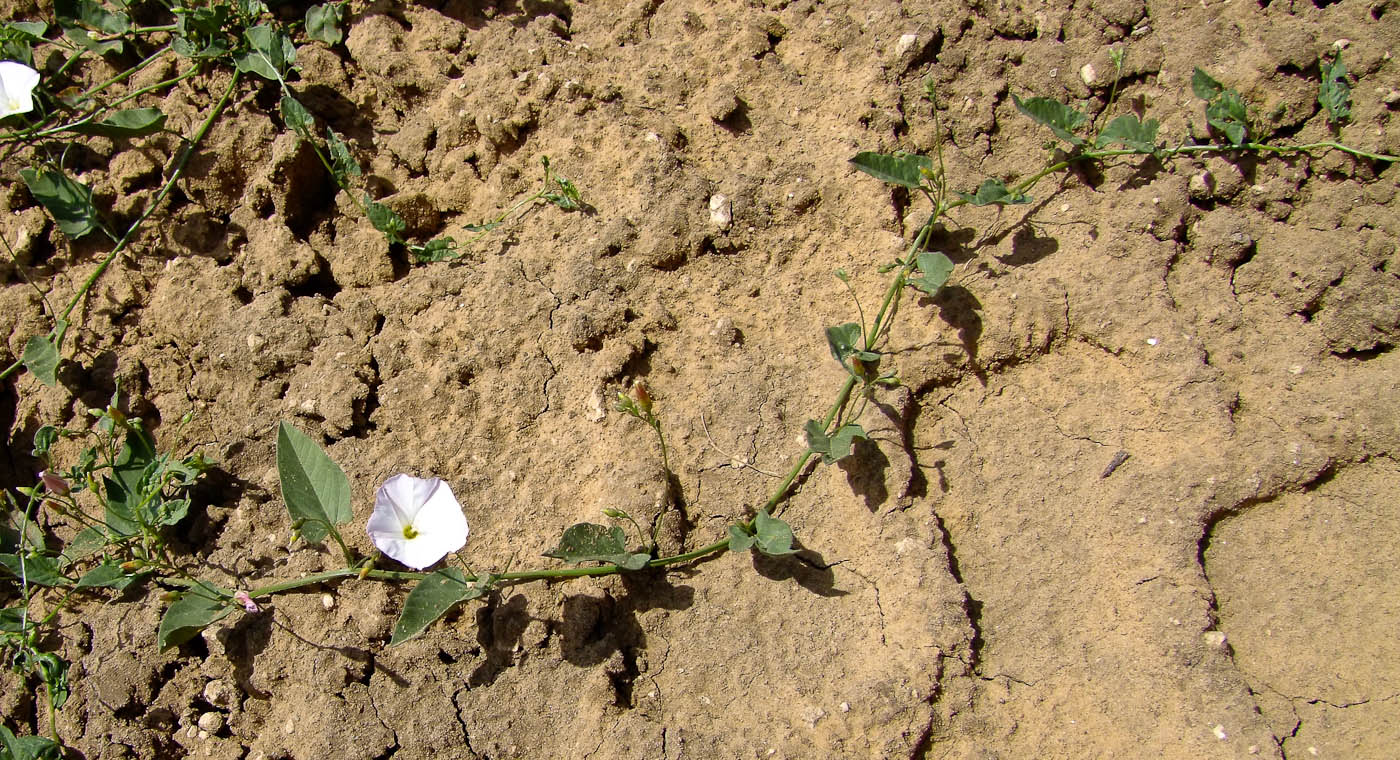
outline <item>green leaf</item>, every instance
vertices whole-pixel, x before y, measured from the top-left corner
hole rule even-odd
[[[150,476],[155,469],[157,456],[153,443],[147,435],[138,429],[128,430],[122,449],[118,452],[112,471],[112,477],[103,476],[106,499],[106,509],[104,520],[108,528],[120,535],[137,535],[145,525],[151,524],[150,515],[154,514],[159,505],[160,494],[152,494],[150,499],[145,498]]]
[[[444,568],[422,579],[408,595],[389,642],[390,646],[398,645],[421,634],[426,628],[461,602],[477,598],[485,594],[490,585],[469,583],[459,570],[452,568]]]
[[[771,556],[780,556],[796,553],[797,550],[792,548],[794,537],[791,528],[786,522],[770,516],[765,509],[760,509],[755,517],[754,524],[756,531],[756,548],[764,554]]]
[[[100,564],[80,577],[77,583],[77,587],[82,588],[105,587],[116,587],[124,584],[127,579],[127,575],[121,568],[119,563],[109,561]]]
[[[1351,90],[1346,78],[1347,70],[1339,53],[1331,63],[1322,66],[1321,71],[1322,78],[1319,87],[1318,102],[1325,110],[1328,123],[1338,124],[1350,117]]]
[[[1195,95],[1199,98],[1208,102],[1212,101],[1226,90],[1224,86],[1200,68],[1196,66],[1192,79],[1192,88]]]
[[[22,359],[23,364],[41,383],[52,388],[57,383],[56,370],[60,359],[58,351],[47,336],[36,335],[30,338],[26,343]]]
[[[389,207],[374,201],[366,193],[364,200],[367,215],[373,226],[382,233],[392,243],[404,244],[403,232],[406,228],[406,223],[399,214]]]
[[[912,279],[907,282],[930,296],[936,295],[941,288],[946,284],[955,266],[951,259],[941,252],[926,252],[918,255],[916,265],[922,276]]]
[[[0,633],[17,633],[22,632],[25,619],[25,607],[21,606],[0,609]]]
[[[809,420],[804,428],[809,449],[815,453],[821,454],[824,463],[830,464],[849,456],[856,438],[869,439],[861,426],[855,423],[847,423],[832,434],[828,436],[821,423],[816,420]]]
[[[55,0],[54,5],[55,16],[61,21],[74,22],[108,34],[120,34],[126,32],[131,26],[130,18],[124,13],[110,12],[93,0]]]
[[[60,745],[48,738],[36,736],[17,736],[4,726],[0,726],[0,760],[47,760],[59,758],[61,749]]]
[[[71,131],[81,134],[117,138],[137,137],[151,134],[159,131],[164,127],[167,117],[158,108],[139,108],[122,110],[99,122],[91,122],[75,127]]]
[[[0,59],[17,61],[33,67],[32,47],[34,43],[41,43],[45,41],[43,36],[48,26],[44,21],[36,22],[12,22],[0,24]]]
[[[34,446],[32,451],[32,455],[39,458],[46,457],[52,446],[59,439],[59,430],[55,426],[49,425],[44,425],[35,432],[33,439]]]
[[[1100,149],[1113,144],[1118,144],[1142,153],[1153,153],[1157,150],[1156,139],[1159,123],[1154,118],[1142,123],[1136,115],[1126,114],[1118,117],[1108,124],[1096,139],[1095,146]]]
[[[1086,122],[1086,115],[1054,99],[1040,97],[1032,97],[1023,101],[1013,94],[1012,98],[1017,109],[1038,123],[1051,129],[1057,136],[1075,146],[1084,145],[1084,140],[1072,132]]]
[[[64,27],[63,34],[66,39],[101,57],[112,52],[121,53],[124,47],[123,42],[120,38],[103,41],[95,38],[89,31],[76,27]]]
[[[932,160],[926,157],[908,153],[883,154],[875,152],[861,152],[849,160],[857,169],[884,182],[912,189],[920,189],[926,171],[932,171]]]
[[[334,130],[327,129],[327,145],[331,160],[332,170],[339,184],[343,187],[348,185],[350,176],[360,176],[362,171],[360,166],[351,153],[349,147]]]
[[[1248,124],[1245,104],[1238,93],[1233,90],[1226,90],[1206,106],[1207,122],[1224,134],[1234,145],[1244,145],[1248,136]]]
[[[19,173],[34,198],[49,211],[64,234],[70,238],[79,238],[91,232],[96,226],[97,213],[92,201],[92,192],[88,187],[74,180],[61,170],[43,169],[21,169]]]
[[[164,652],[181,645],[200,633],[205,628],[232,613],[232,607],[222,600],[216,600],[192,593],[186,593],[166,609],[158,628],[158,643],[160,651]]]
[[[574,563],[596,561],[607,562],[628,570],[640,570],[650,559],[650,554],[629,552],[626,548],[624,530],[620,527],[612,527],[591,523],[578,523],[565,530],[557,547],[543,555]]]
[[[1012,193],[1000,179],[987,178],[979,187],[975,194],[960,192],[956,193],[964,200],[974,206],[1027,204],[1031,201],[1030,197],[1024,194]]]
[[[281,489],[289,514],[294,523],[299,523],[302,536],[312,543],[320,543],[329,533],[329,525],[346,523],[352,519],[350,483],[342,469],[311,439],[284,421],[279,425],[277,458]]]
[[[449,236],[432,240],[421,246],[409,246],[410,251],[419,263],[430,263],[455,258],[458,254],[455,245],[455,240]]]
[[[300,136],[308,140],[312,139],[312,129],[315,125],[314,117],[302,104],[290,95],[284,94],[280,101],[280,112],[285,124],[293,130]]]
[[[279,30],[264,24],[247,29],[244,36],[250,48],[234,56],[235,67],[242,73],[252,73],[272,81],[281,81],[295,59],[295,49],[289,37]]]
[[[24,557],[22,562],[19,554],[8,553],[0,555],[0,564],[16,579],[24,578],[29,584],[50,587],[60,587],[72,585],[72,581],[61,574],[57,559],[40,555],[32,555]]]
[[[826,336],[831,353],[836,360],[844,365],[846,357],[861,351],[859,345],[863,338],[863,330],[861,324],[853,322],[826,328]]]
[[[729,551],[737,553],[747,551],[756,543],[756,538],[753,534],[748,532],[741,525],[728,525],[729,541]]]
[[[60,555],[60,565],[65,568],[74,563],[101,551],[108,543],[108,538],[103,528],[91,526],[80,531],[64,548]]]
[[[338,2],[312,6],[307,9],[305,16],[305,29],[309,38],[323,42],[328,45],[338,44],[343,39],[343,33],[339,27],[343,13],[343,4]]]

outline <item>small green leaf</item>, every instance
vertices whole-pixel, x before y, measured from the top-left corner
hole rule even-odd
[[[40,555],[24,556],[22,563],[20,555],[11,553],[0,554],[0,564],[16,579],[24,578],[27,583],[47,587],[59,587],[72,585],[72,581],[61,574],[57,559]]]
[[[295,59],[295,49],[289,37],[279,30],[264,24],[247,29],[244,36],[250,48],[234,56],[235,67],[241,72],[252,73],[272,81],[281,81]]]
[[[1196,66],[1192,79],[1192,88],[1195,95],[1199,98],[1208,102],[1212,101],[1225,90],[1224,86],[1200,68]]]
[[[367,215],[372,225],[383,234],[392,243],[404,244],[403,232],[406,228],[406,223],[399,214],[389,207],[372,200],[367,193],[364,200]]]
[[[104,520],[107,527],[119,535],[137,535],[149,521],[148,517],[158,505],[159,494],[152,494],[150,500],[145,497],[149,476],[157,466],[154,444],[148,436],[138,429],[132,429],[127,433],[123,447],[119,452],[112,471],[112,477],[103,476],[106,504]]]
[[[303,138],[308,140],[312,139],[312,129],[315,125],[314,117],[302,104],[290,95],[284,94],[279,103],[281,115],[285,124]]]
[[[300,533],[310,543],[320,543],[329,533],[331,525],[344,524],[352,519],[350,484],[344,472],[315,442],[295,428],[284,422],[279,425],[277,458],[281,490],[290,516],[294,523],[300,523]]]
[[[430,263],[455,258],[458,254],[455,245],[455,240],[449,236],[432,240],[423,245],[409,246],[409,250],[419,263]]]
[[[1054,99],[1041,97],[1031,97],[1023,101],[1013,94],[1012,99],[1017,109],[1038,123],[1051,129],[1057,136],[1075,146],[1084,145],[1084,140],[1072,132],[1086,122],[1086,115]]]
[[[105,562],[95,567],[80,577],[77,583],[77,588],[112,587],[123,585],[127,580],[127,575],[121,568],[119,563],[113,562]]]
[[[131,24],[130,18],[124,13],[110,12],[93,0],[54,0],[54,15],[61,21],[75,22],[108,34],[120,34],[127,31]]]
[[[0,633],[17,633],[22,632],[25,619],[25,607],[21,606],[17,606],[0,609]]]
[[[792,548],[794,537],[791,528],[786,522],[770,516],[765,509],[760,509],[755,517],[754,524],[756,531],[756,546],[761,553],[771,556],[780,556],[796,553],[797,550]]]
[[[1118,144],[1143,153],[1153,153],[1157,150],[1156,139],[1159,122],[1152,118],[1143,123],[1136,115],[1126,114],[1118,117],[1108,124],[1096,139],[1095,146],[1100,149],[1113,144]]]
[[[124,47],[123,42],[120,38],[107,40],[98,40],[89,31],[76,27],[64,27],[63,32],[64,37],[68,40],[99,56],[104,56],[108,53],[121,53]]]
[[[626,550],[624,530],[620,527],[612,527],[591,523],[578,523],[565,530],[557,547],[543,555],[574,563],[596,561],[607,562],[628,570],[640,570],[650,559],[650,555],[643,553],[633,553]]]
[[[165,652],[190,640],[208,626],[232,613],[232,607],[223,600],[216,600],[192,593],[187,593],[166,609],[158,628],[158,643],[160,651]]]
[[[152,134],[159,131],[164,127],[167,117],[158,108],[139,108],[122,110],[99,122],[91,122],[75,127],[71,131],[81,134],[117,138],[137,137]]]
[[[41,43],[45,41],[43,36],[48,26],[45,22],[12,22],[0,24],[0,59],[17,61],[32,67],[33,61],[32,48],[34,43]]]
[[[57,383],[56,370],[60,359],[58,351],[47,336],[36,335],[30,338],[26,343],[22,359],[23,364],[41,383],[52,388]]]
[[[101,527],[91,526],[80,531],[64,548],[60,555],[60,565],[65,568],[74,563],[101,551],[108,543],[107,535]]]
[[[33,445],[32,455],[41,458],[46,456],[54,443],[58,440],[60,434],[59,429],[51,425],[44,425],[35,432],[33,439]]]
[[[832,434],[828,436],[820,422],[809,419],[804,428],[809,449],[815,453],[821,454],[824,463],[830,464],[849,456],[856,438],[869,439],[861,426],[855,423],[847,423]]]
[[[1325,109],[1328,122],[1337,125],[1350,117],[1351,89],[1347,81],[1347,69],[1343,62],[1339,53],[1331,63],[1323,65],[1321,69],[1322,78],[1319,87],[1318,102]]]
[[[729,551],[737,553],[747,551],[756,544],[756,537],[752,534],[744,530],[742,526],[738,525],[728,525],[729,543]]]
[[[919,254],[916,260],[916,265],[922,275],[917,278],[911,279],[907,282],[930,296],[936,295],[941,288],[946,284],[955,266],[951,259],[941,252],[927,252]]]
[[[863,330],[860,324],[853,322],[826,328],[826,335],[830,351],[835,359],[844,365],[847,357],[860,351],[859,345],[863,338]]]
[[[343,34],[339,26],[343,13],[343,3],[336,2],[319,5],[314,5],[308,8],[305,15],[305,29],[309,38],[323,42],[328,45],[338,44],[343,39]]]
[[[1224,134],[1234,145],[1244,145],[1248,136],[1248,122],[1245,104],[1238,93],[1231,89],[1223,92],[1206,106],[1207,122]]]
[[[861,152],[849,160],[857,169],[884,182],[912,189],[919,189],[923,181],[925,171],[932,171],[932,160],[926,157],[908,153],[883,154],[875,152]]]
[[[452,568],[444,568],[422,579],[408,595],[389,642],[390,646],[398,645],[421,634],[428,626],[440,618],[459,603],[485,595],[488,585],[469,583],[459,570]]]
[[[41,169],[21,169],[19,173],[34,198],[50,212],[62,232],[71,239],[79,238],[91,232],[96,226],[97,213],[92,201],[92,191],[84,185],[74,180],[62,171],[45,168]]]
[[[975,194],[960,192],[956,193],[964,200],[974,206],[1027,204],[1032,199],[1024,194],[1012,193],[1000,179],[987,178],[979,187]]]
[[[360,166],[351,153],[349,147],[334,130],[327,129],[327,145],[331,160],[332,170],[338,182],[342,187],[347,186],[351,176],[360,176],[362,171]]]
[[[47,760],[60,758],[61,746],[49,738],[35,736],[17,736],[4,726],[0,726],[0,759],[7,760]]]

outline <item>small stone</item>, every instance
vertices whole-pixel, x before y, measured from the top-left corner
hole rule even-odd
[[[1156,337],[1150,337],[1146,339],[1146,343],[1150,346],[1154,346],[1158,345],[1159,341]]]
[[[259,351],[266,346],[267,340],[263,336],[256,334],[250,334],[246,337],[245,341],[248,348],[253,351]]]
[[[1219,740],[1223,741],[1227,739],[1228,737],[1223,725],[1217,724],[1213,729],[1213,733]]]
[[[819,721],[826,716],[825,710],[815,707],[808,707],[802,711],[801,717],[803,721],[807,723],[810,727],[814,728]]]
[[[1380,97],[1381,102],[1388,107],[1392,107],[1400,105],[1400,89],[1380,87],[1382,88],[1377,88],[1377,92]]]
[[[1339,51],[1346,49],[1353,42],[1347,38],[1340,38],[1335,40],[1332,47]]]
[[[1207,170],[1202,172],[1192,175],[1188,183],[1188,194],[1192,199],[1201,200],[1212,197],[1214,187],[1215,183],[1214,178]]]
[[[716,322],[708,333],[722,346],[731,346],[739,343],[739,332],[733,323],[732,319],[725,317],[721,317]]]
[[[849,702],[842,702],[839,706],[840,711],[844,713],[849,712],[851,708]]]
[[[321,605],[327,610],[331,610],[335,605],[335,599],[330,593],[323,593],[321,597]]]
[[[1080,70],[1080,79],[1087,85],[1092,86],[1096,80],[1097,73],[1094,67],[1091,63],[1086,63]]]
[[[721,86],[712,93],[705,104],[706,113],[714,122],[724,122],[736,114],[741,107],[741,103],[734,88],[729,86]]]
[[[231,709],[235,698],[235,691],[227,682],[220,680],[211,680],[205,687],[203,691],[203,699],[214,707],[225,710]]]
[[[913,33],[906,33],[901,36],[897,42],[895,48],[895,53],[896,57],[901,57],[910,51],[918,42],[918,35]]]
[[[1227,640],[1227,635],[1221,631],[1208,631],[1202,634],[1203,639],[1208,646],[1215,649],[1224,649]]]
[[[200,715],[197,722],[198,728],[211,734],[215,734],[222,730],[225,724],[225,717],[222,713],[211,711]]]
[[[728,229],[732,223],[732,206],[730,201],[725,195],[715,194],[709,199],[710,222],[721,229]]]

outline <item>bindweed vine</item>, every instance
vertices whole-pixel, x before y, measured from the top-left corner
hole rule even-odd
[[[379,487],[365,531],[377,554],[362,557],[343,533],[354,520],[351,479],[314,440],[285,422],[277,430],[277,471],[292,536],[304,545],[334,545],[341,566],[300,578],[211,578],[172,548],[172,531],[189,515],[192,489],[211,465],[197,452],[179,454],[178,432],[172,450],[162,453],[140,419],[124,415],[119,391],[105,408],[90,410],[91,428],[42,427],[34,437],[33,455],[42,467],[34,484],[4,495],[10,516],[0,537],[0,648],[7,664],[44,688],[49,717],[67,701],[69,663],[42,646],[60,612],[78,595],[151,593],[167,603],[155,636],[160,650],[176,649],[231,614],[258,615],[268,599],[293,590],[356,579],[409,587],[388,645],[410,641],[456,607],[515,584],[634,573],[658,573],[730,552],[783,557],[802,550],[783,512],[806,471],[851,457],[858,440],[869,438],[860,420],[881,391],[901,384],[888,364],[890,332],[906,296],[937,296],[955,271],[953,260],[930,241],[960,206],[1027,205],[1041,180],[1077,166],[1135,157],[1160,163],[1205,154],[1309,155],[1334,150],[1364,162],[1391,163],[1398,158],[1350,147],[1339,140],[1275,145],[1258,129],[1242,96],[1198,68],[1191,84],[1203,104],[1209,141],[1168,144],[1159,134],[1159,121],[1131,113],[1117,115],[1094,133],[1087,114],[1051,98],[1012,96],[1015,109],[1052,133],[1056,141],[1044,166],[1015,181],[992,177],[972,183],[949,178],[938,143],[932,155],[862,152],[850,159],[854,169],[917,194],[929,207],[904,252],[881,269],[889,277],[878,306],[870,315],[856,299],[855,320],[825,328],[828,351],[846,375],[823,412],[804,423],[805,446],[763,502],[750,511],[732,509],[722,532],[707,544],[673,554],[661,554],[656,531],[619,508],[602,510],[612,524],[585,522],[565,527],[543,567],[482,569],[470,565],[468,517],[443,479],[396,474]],[[38,162],[20,174],[31,194],[70,239],[102,231],[114,244],[65,308],[54,312],[52,330],[29,340],[22,358],[0,376],[26,369],[49,386],[55,383],[71,312],[113,260],[136,243],[139,230],[177,184],[193,151],[242,86],[277,86],[279,118],[312,150],[336,184],[384,237],[422,263],[460,258],[475,239],[542,203],[570,212],[585,207],[578,188],[543,159],[543,186],[486,221],[465,226],[466,239],[407,240],[404,219],[365,190],[362,168],[342,136],[310,112],[296,96],[294,32],[323,44],[340,44],[344,3],[314,6],[295,30],[270,20],[257,0],[194,8],[174,4],[172,24],[140,28],[93,0],[78,0],[59,21],[60,36],[49,37],[47,23],[9,23],[0,38],[14,65],[0,65],[0,114],[27,122],[0,138],[9,150],[30,149]],[[163,185],[133,221],[122,228],[95,208],[92,190],[70,175],[57,139],[99,136],[134,139],[164,134],[165,115],[150,107],[113,110],[221,66],[232,74],[216,105],[165,165]],[[615,410],[651,428],[669,487],[678,484],[658,402],[643,383],[617,395]],[[124,44],[143,52],[137,66],[74,95],[60,95],[85,56],[104,55]],[[1322,67],[1317,102],[1328,123],[1339,130],[1349,117],[1350,79],[1339,54]],[[185,62],[185,71],[161,82],[117,95],[113,90],[142,68],[171,55]],[[54,747],[59,737],[16,737],[0,728],[0,742],[13,757],[33,757]],[[61,439],[84,442],[74,463],[53,462],[54,445]],[[65,50],[69,57],[33,70],[36,45]],[[73,534],[61,543],[38,525],[65,525]]]

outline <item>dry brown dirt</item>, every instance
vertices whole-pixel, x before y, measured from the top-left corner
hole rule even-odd
[[[89,595],[62,614],[58,648],[73,661],[73,694],[57,723],[75,758],[381,758],[1386,758],[1400,742],[1400,488],[1400,201],[1400,169],[1334,155],[1125,162],[1042,182],[1030,206],[955,211],[955,228],[934,243],[959,264],[938,298],[906,298],[888,344],[904,388],[887,392],[861,419],[874,438],[845,463],[813,469],[783,511],[805,549],[796,560],[727,555],[667,573],[507,588],[394,649],[385,646],[406,589],[357,581],[278,596],[261,614],[231,616],[175,652],[157,653],[158,588],[119,600]],[[6,485],[31,482],[30,438],[41,424],[76,424],[118,381],[166,447],[182,414],[196,412],[185,438],[219,463],[177,541],[199,573],[232,586],[337,567],[337,554],[290,544],[274,461],[276,424],[285,419],[320,439],[353,480],[358,550],[376,486],[394,472],[444,476],[462,500],[473,531],[463,555],[476,568],[539,567],[563,528],[615,506],[647,518],[668,509],[663,547],[702,547],[755,507],[802,450],[802,424],[823,412],[843,380],[822,331],[855,315],[835,269],[844,268],[868,310],[926,206],[855,171],[846,161],[859,150],[931,152],[938,138],[922,82],[938,84],[950,174],[961,188],[1040,167],[1050,134],[1016,112],[1010,94],[1055,96],[1104,119],[1111,44],[1128,51],[1119,108],[1138,102],[1173,142],[1204,130],[1189,78],[1196,65],[1240,90],[1278,141],[1328,139],[1314,96],[1319,56],[1340,44],[1356,82],[1349,144],[1399,154],[1400,8],[1393,0],[1148,0],[865,2],[688,0],[353,3],[343,46],[303,45],[294,90],[350,142],[376,190],[425,239],[493,214],[536,185],[542,154],[584,191],[586,213],[538,208],[455,263],[418,266],[388,247],[277,119],[274,87],[248,83],[146,235],[83,302],[57,388],[23,375],[3,388]],[[72,295],[105,249],[67,243],[16,182],[4,192],[3,232],[20,258],[0,265],[0,327],[10,360],[48,326],[31,278],[58,304]],[[150,201],[172,139],[93,143],[79,176],[122,214]],[[608,408],[614,392],[644,378],[658,397],[681,489],[671,500],[649,429]],[[187,133],[228,80],[214,73],[162,98],[172,129]],[[20,734],[47,729],[36,702],[6,673],[0,712]],[[709,200],[720,193],[733,205],[728,228],[711,222]]]

